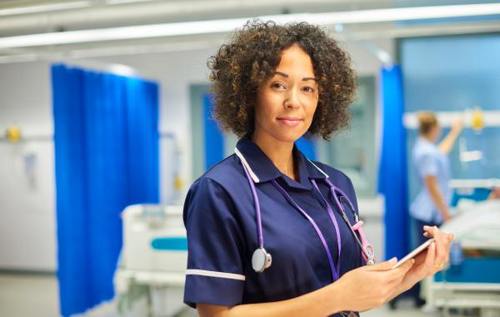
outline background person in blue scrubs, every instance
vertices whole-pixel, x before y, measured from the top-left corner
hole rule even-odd
[[[431,112],[423,112],[418,115],[419,127],[419,137],[416,142],[413,149],[413,163],[417,173],[418,178],[422,185],[422,188],[418,194],[410,207],[410,213],[415,220],[419,229],[425,225],[432,226],[438,226],[452,218],[449,209],[452,193],[449,184],[451,178],[450,173],[450,169],[448,156],[463,128],[463,120],[456,120],[453,124],[451,130],[439,145],[435,145],[440,135],[440,127],[436,116]],[[419,243],[421,243],[423,238],[419,235]]]
[[[223,45],[209,63],[215,96],[214,116],[223,128],[231,130],[241,138],[237,145],[237,155],[231,155],[216,165],[192,184],[184,205],[184,220],[188,236],[188,261],[184,301],[197,309],[201,316],[344,316],[344,312],[360,312],[379,306],[412,286],[418,281],[442,268],[448,259],[448,250],[452,236],[430,227],[424,230],[436,239],[426,253],[396,269],[391,269],[395,260],[372,265],[363,265],[361,250],[348,226],[347,221],[354,225],[357,212],[356,196],[351,181],[342,172],[323,164],[307,160],[293,143],[307,132],[327,138],[335,131],[348,124],[348,107],[353,98],[355,82],[348,55],[318,27],[303,23],[278,26],[271,22],[254,21],[249,23],[234,35],[230,43]],[[252,264],[252,254],[262,244],[272,256],[272,265],[260,273]],[[328,182],[343,192],[339,204],[335,206]],[[347,215],[345,222],[336,206],[343,206]],[[252,186],[260,201],[257,205]],[[256,215],[261,215],[260,221],[256,221]],[[262,232],[257,226],[262,222]]]
[[[435,114],[431,112],[422,112],[418,114],[419,130],[419,137],[416,142],[413,149],[413,164],[422,187],[415,199],[410,206],[410,213],[414,220],[417,234],[416,241],[417,245],[423,243],[427,238],[419,233],[424,226],[438,226],[452,218],[449,210],[452,194],[449,184],[450,178],[450,171],[448,155],[455,143],[463,127],[463,121],[459,119],[454,122],[450,131],[440,144],[435,145],[440,135],[440,128],[439,123]],[[417,306],[422,306],[426,302],[420,298],[420,283],[417,284],[413,291],[415,301]]]

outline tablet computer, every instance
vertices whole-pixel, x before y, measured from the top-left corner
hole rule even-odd
[[[435,239],[431,238],[416,248],[404,257],[397,262],[392,268],[394,269],[400,266],[404,263],[410,259],[414,257],[423,251],[430,246],[431,243],[435,241],[433,240]]]

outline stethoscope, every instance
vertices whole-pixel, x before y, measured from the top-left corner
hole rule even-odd
[[[374,264],[374,251],[373,247],[367,240],[362,227],[363,222],[359,220],[358,216],[354,211],[354,206],[346,194],[331,182],[328,175],[311,161],[309,161],[313,166],[326,176],[325,180],[343,219],[349,228],[355,240],[360,247],[363,258],[367,264]],[[309,215],[306,211],[301,208],[281,185],[275,179],[272,183],[291,205],[295,207],[311,224],[320,239],[327,256],[333,280],[338,280],[340,271],[340,259],[342,242],[338,223],[335,217],[333,210],[328,202],[319,189],[315,180],[311,179],[312,184],[321,197],[326,206],[327,211],[334,228],[337,240],[337,248],[338,258],[337,265],[334,264],[333,257],[328,246],[325,238],[315,221]],[[252,192],[255,208],[259,247],[252,253],[252,268],[257,272],[263,272],[272,265],[272,256],[264,247],[264,240],[262,226],[262,220],[259,200],[254,182],[258,183],[259,179],[253,172],[246,160],[239,150],[236,148],[235,153],[239,158],[242,163],[244,171]],[[349,205],[353,212],[356,223],[355,225],[351,225],[350,221],[345,212],[345,211],[340,199],[344,199]],[[357,230],[359,237],[356,233]]]

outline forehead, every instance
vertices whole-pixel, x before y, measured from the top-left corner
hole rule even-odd
[[[306,76],[314,76],[314,70],[312,61],[309,55],[299,46],[299,45],[295,44],[287,48],[282,51],[280,62],[276,69],[278,71],[282,71],[286,73],[299,74]]]

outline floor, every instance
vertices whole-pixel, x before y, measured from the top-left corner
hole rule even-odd
[[[24,274],[0,273],[0,316],[19,317],[25,317],[32,316],[43,317],[58,316],[58,305],[57,282],[54,276],[45,274],[32,274],[28,275]],[[372,311],[363,313],[362,317],[389,317],[393,316],[406,317],[421,317],[425,316],[430,317],[439,316],[428,313],[424,313],[411,307],[410,303],[401,303],[400,307],[395,311],[391,311],[385,307],[380,308]],[[83,317],[116,317],[120,316],[116,310],[116,304],[113,302],[102,305],[81,316]],[[195,312],[192,310],[186,312],[182,317],[187,317],[196,316]]]

